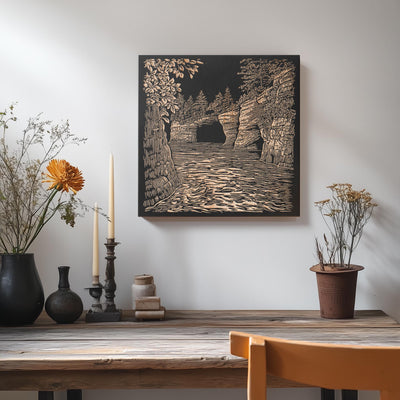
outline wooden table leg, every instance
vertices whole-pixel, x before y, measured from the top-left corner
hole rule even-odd
[[[67,390],[67,400],[82,400],[82,390],[76,389],[70,389],[72,390]]]
[[[321,400],[335,400],[335,392],[334,390],[321,388]]]
[[[38,394],[38,400],[54,400],[54,392],[52,391],[39,391]]]
[[[342,400],[358,400],[358,392],[355,390],[342,390]]]

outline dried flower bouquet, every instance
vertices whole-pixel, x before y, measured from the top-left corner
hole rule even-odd
[[[335,184],[327,187],[331,190],[331,198],[315,202],[329,230],[330,238],[325,234],[323,235],[325,247],[324,249],[316,238],[316,250],[321,270],[325,270],[325,266],[335,264],[341,268],[350,268],[352,256],[355,249],[359,243],[362,236],[364,227],[368,221],[372,214],[373,209],[378,205],[372,201],[371,194],[364,189],[358,191],[353,189],[352,185],[347,183]]]
[[[79,169],[71,165],[67,161],[55,159],[67,144],[79,144],[87,140],[78,137],[71,133],[68,121],[60,124],[54,124],[50,121],[43,121],[40,114],[29,120],[20,137],[10,130],[10,126],[17,121],[13,104],[0,113],[0,128],[1,132],[0,143],[0,253],[11,254],[21,254],[25,253],[43,228],[58,211],[67,224],[74,226],[78,208],[85,208],[79,199],[74,196],[84,186],[84,180]],[[71,192],[67,199],[63,200],[65,192]],[[42,186],[44,182],[51,184],[47,189]],[[47,173],[42,172],[47,164]]]

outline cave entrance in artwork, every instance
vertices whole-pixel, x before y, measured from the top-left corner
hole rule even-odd
[[[261,136],[260,136],[256,142],[255,141],[253,148],[249,151],[255,153],[257,153],[260,157],[261,155],[263,146],[264,142],[264,141]]]
[[[220,123],[218,122],[213,122],[215,123],[204,125],[202,125],[197,128],[197,142],[205,142],[224,143],[226,139],[223,129]]]

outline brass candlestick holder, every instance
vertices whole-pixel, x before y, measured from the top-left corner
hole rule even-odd
[[[116,259],[115,252],[115,246],[119,244],[114,238],[107,238],[105,245],[107,250],[107,254],[105,258],[107,260],[106,269],[106,278],[104,286],[99,283],[95,284],[88,288],[90,296],[95,298],[91,308],[87,313],[85,318],[86,322],[115,322],[121,320],[121,311],[117,309],[114,302],[116,287],[115,278],[114,280],[115,273],[114,260]],[[101,304],[100,299],[104,288],[106,301],[104,305]]]

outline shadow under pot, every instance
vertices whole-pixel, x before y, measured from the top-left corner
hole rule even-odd
[[[83,304],[81,298],[74,292],[70,289],[69,280],[69,266],[58,266],[59,274],[59,279],[58,290],[51,294],[47,299],[45,305],[45,309],[48,315],[57,323],[64,324],[72,323],[78,319],[81,315],[83,310]]]

